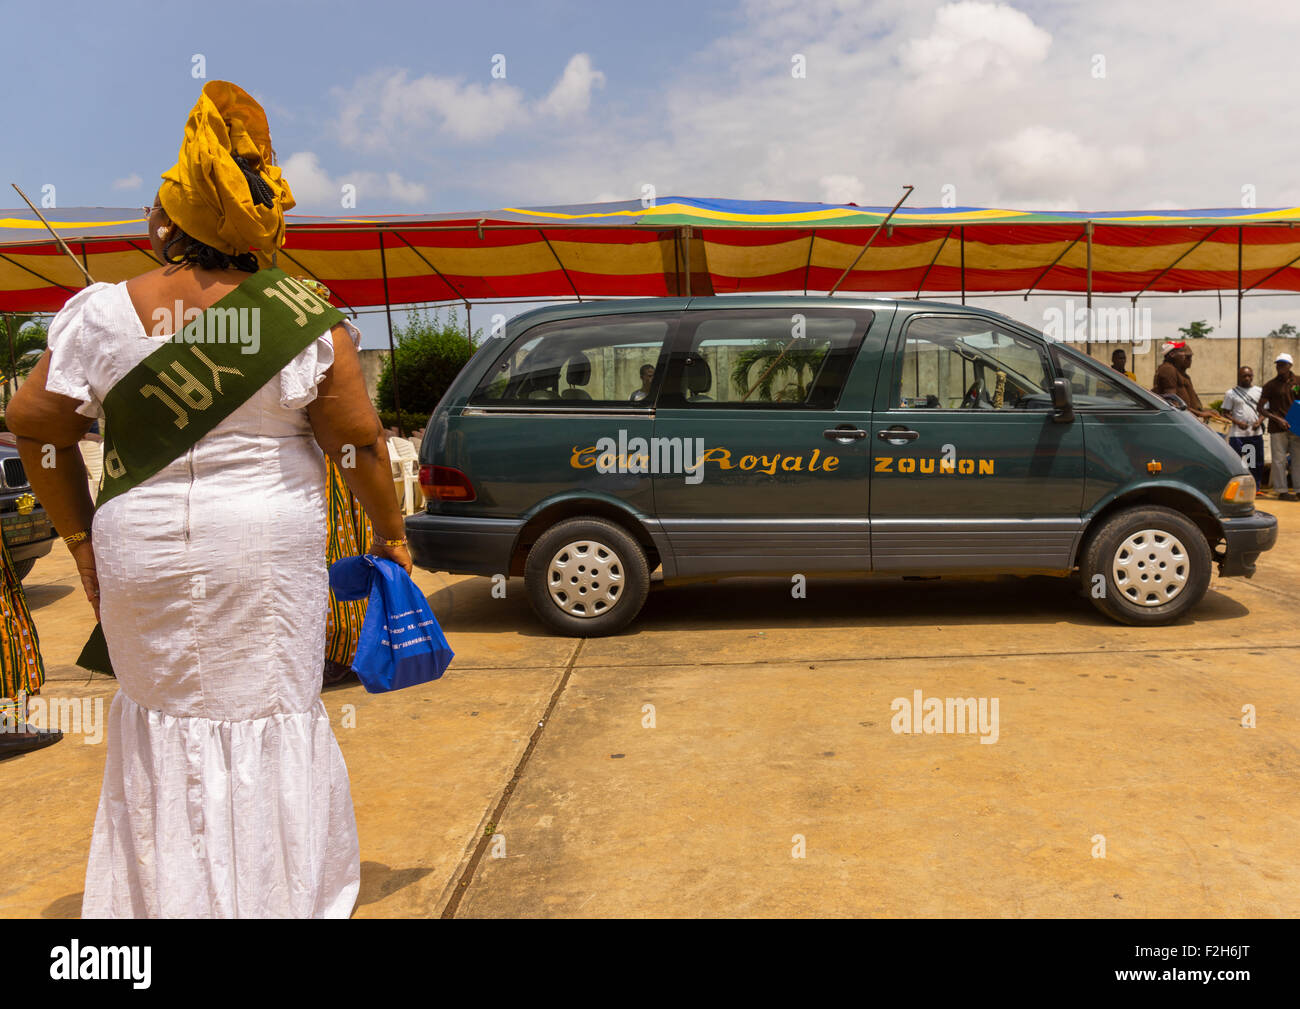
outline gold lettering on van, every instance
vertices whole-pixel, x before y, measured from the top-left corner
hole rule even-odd
[[[995,475],[995,459],[973,459],[949,460],[941,458],[927,457],[922,458],[906,456],[895,459],[891,457],[874,457],[874,473],[897,473],[911,475],[977,475]]]

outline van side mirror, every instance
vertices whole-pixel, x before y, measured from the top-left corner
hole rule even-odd
[[[1074,411],[1070,384],[1066,379],[1058,378],[1053,381],[1051,388],[1051,395],[1054,412],[1053,421],[1059,423],[1068,423],[1074,421]]]
[[[1172,405],[1176,408],[1184,411],[1188,409],[1186,402],[1182,398],[1175,394],[1171,393],[1165,393],[1161,396],[1166,402]]]

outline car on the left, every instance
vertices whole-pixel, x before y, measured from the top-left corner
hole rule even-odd
[[[24,579],[30,572],[39,558],[49,553],[56,537],[56,533],[45,511],[33,494],[16,447],[8,442],[12,436],[0,439],[0,527],[19,579]]]

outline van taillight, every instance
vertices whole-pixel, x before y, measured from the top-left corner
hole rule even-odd
[[[419,479],[422,493],[426,499],[432,500],[469,502],[475,500],[476,494],[468,478],[460,471],[455,468],[425,464],[420,467]]]

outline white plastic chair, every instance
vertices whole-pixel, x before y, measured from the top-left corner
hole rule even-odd
[[[102,442],[90,440],[81,440],[78,445],[88,474],[90,492],[92,500],[96,499],[102,475],[103,465],[103,447]]]
[[[413,443],[407,439],[392,437],[387,440],[395,489],[400,483],[405,515],[415,514],[415,494],[419,493],[419,470],[418,451]],[[424,499],[421,493],[419,504],[423,505]]]

